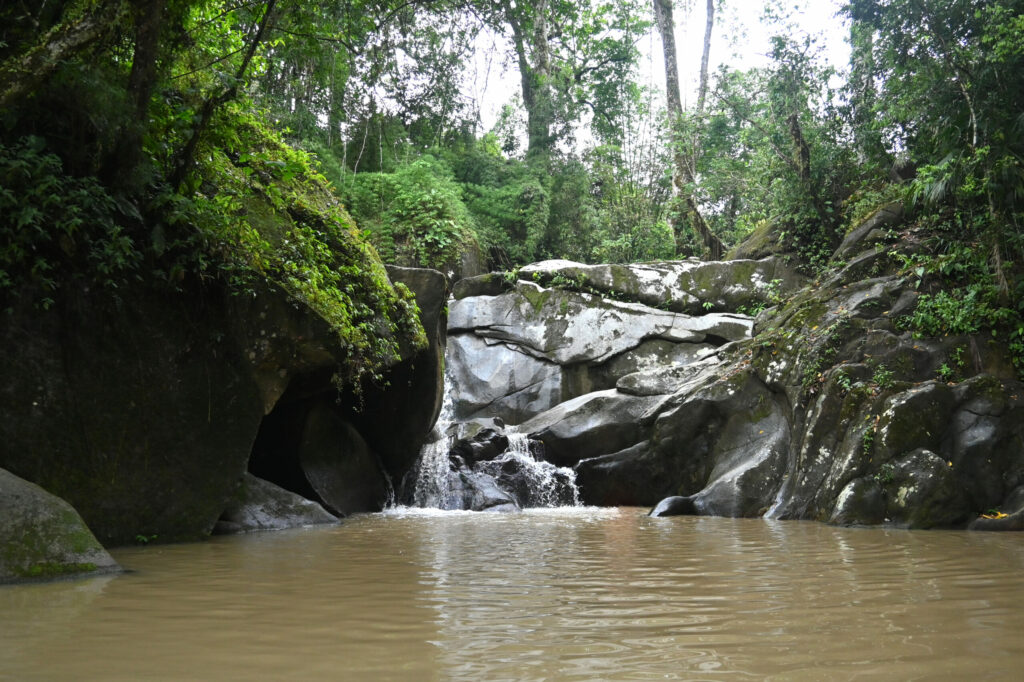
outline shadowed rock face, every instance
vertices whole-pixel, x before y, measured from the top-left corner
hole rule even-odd
[[[550,261],[519,270],[530,282],[464,285],[465,296],[452,305],[450,333],[461,339],[452,360],[472,366],[453,368],[462,416],[500,416],[543,445],[547,460],[576,468],[582,501],[589,504],[652,505],[665,498],[683,499],[686,513],[823,520],[839,524],[884,524],[915,528],[962,526],[989,509],[1002,509],[1006,516],[973,522],[977,528],[1016,528],[1024,502],[1024,388],[1016,381],[1003,351],[983,338],[914,339],[892,322],[913,310],[917,295],[874,244],[885,235],[868,228],[842,244],[847,265],[827,281],[800,289],[798,277],[772,275],[771,294],[757,298],[768,264],[735,263],[730,280],[729,263],[627,266],[590,266]],[[776,305],[753,320],[735,314],[735,302],[752,300]],[[963,358],[957,383],[936,381],[938,369],[953,357]],[[611,300],[593,293],[614,291],[629,300]],[[700,282],[693,278],[702,271],[716,274]]]
[[[36,310],[29,297],[17,302],[0,331],[0,411],[0,465],[70,502],[103,544],[131,544],[140,535],[160,542],[202,539],[210,533],[243,476],[257,440],[287,445],[269,454],[286,462],[271,469],[285,471],[296,458],[303,431],[284,428],[306,423],[302,414],[277,421],[276,413],[284,401],[301,411],[326,401],[362,435],[371,453],[377,489],[384,489],[382,468],[407,469],[436,417],[439,401],[445,284],[441,274],[399,273],[418,283],[424,327],[434,331],[431,349],[394,369],[390,391],[364,392],[364,405],[373,409],[357,413],[358,399],[338,392],[331,377],[345,368],[349,352],[320,316],[273,290],[259,290],[252,296],[227,296],[214,285],[174,294],[140,287],[114,295],[107,291],[65,289],[49,311]],[[311,485],[275,481],[305,496],[314,497]]]

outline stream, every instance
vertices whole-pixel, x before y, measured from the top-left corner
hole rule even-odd
[[[566,507],[507,514],[404,509],[352,517],[338,526],[214,538],[204,543],[113,550],[129,574],[92,580],[0,587],[0,680],[240,680],[329,679],[352,680],[538,680],[765,679],[806,680],[1018,679],[1024,663],[1024,549],[1021,535],[835,528],[817,523],[699,517],[648,518],[643,509]]]

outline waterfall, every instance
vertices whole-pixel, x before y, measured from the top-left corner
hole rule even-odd
[[[454,393],[449,375],[446,370],[442,407],[429,442],[422,447],[413,473],[415,478],[411,496],[406,498],[414,507],[452,510],[465,509],[484,509],[500,506],[507,508],[579,506],[579,494],[575,482],[575,473],[571,468],[559,467],[536,457],[532,452],[527,434],[504,430],[509,445],[489,459],[467,463],[449,454],[457,442],[454,434]]]
[[[415,469],[416,477],[412,501],[414,506],[424,508],[445,508],[445,503],[453,494],[451,483],[450,466],[448,454],[455,440],[448,432],[454,421],[454,403],[449,372],[445,370],[442,403],[440,412],[431,434],[431,440],[422,446]]]
[[[506,470],[508,463],[514,463],[527,485],[526,490],[521,493],[521,504],[525,507],[538,507],[579,506],[579,491],[575,484],[576,474],[573,469],[566,467],[557,467],[549,462],[537,459],[531,451],[527,434],[508,431],[509,445],[507,450],[489,464],[488,469]]]

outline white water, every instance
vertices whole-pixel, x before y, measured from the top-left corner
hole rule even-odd
[[[564,507],[566,487],[571,491],[571,506],[580,507],[579,493],[575,483],[575,472],[570,468],[559,468],[548,462],[536,459],[530,450],[527,434],[508,431],[509,447],[494,460],[478,465],[481,470],[496,477],[510,462],[521,472],[528,485],[528,494],[520,502],[523,507]],[[454,393],[449,373],[445,372],[444,396],[440,413],[432,433],[432,440],[422,447],[416,469],[418,473],[413,492],[413,505],[419,508],[448,508],[455,495],[448,454],[456,439],[449,433],[454,423]]]
[[[449,464],[448,452],[454,443],[454,437],[447,433],[454,422],[454,398],[448,371],[444,375],[444,390],[441,409],[431,435],[432,440],[424,445],[421,449],[417,466],[418,474],[414,490],[413,502],[416,507],[427,508],[439,507],[439,500],[444,500],[450,495]]]

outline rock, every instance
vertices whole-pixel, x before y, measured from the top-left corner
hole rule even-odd
[[[645,440],[619,452],[581,460],[574,468],[581,501],[585,504],[599,506],[650,506],[670,493],[677,485],[676,471],[670,460],[656,452],[651,446],[650,442]]]
[[[462,472],[457,476],[462,485],[460,493],[462,504],[460,508],[472,511],[506,512],[521,511],[515,499],[510,493],[501,488],[493,477],[485,474],[473,472]]]
[[[331,407],[322,403],[309,410],[299,451],[299,461],[308,482],[326,508],[338,516],[345,516],[358,512],[380,511],[388,503],[390,488],[379,461],[358,432]]]
[[[858,525],[878,525],[884,523],[886,511],[886,502],[881,485],[875,480],[871,478],[858,478],[851,481],[840,493],[835,502],[835,506],[831,515],[828,520],[830,524],[847,526]]]
[[[519,351],[516,346],[480,338],[472,334],[459,334],[450,336],[448,354],[454,415],[458,420],[471,419],[480,414],[498,418],[509,424],[519,423],[557,404],[562,398],[561,370],[558,365]]]
[[[105,574],[121,571],[120,567],[97,540],[70,504],[35,485],[0,468],[0,583]]]
[[[696,317],[652,309],[639,304],[612,301],[589,294],[543,288],[528,282],[518,282],[515,290],[496,297],[470,297],[456,301],[450,306],[449,333],[473,331],[476,335],[518,345],[521,350],[542,359],[562,365],[586,362],[596,364],[635,348],[647,339],[661,339],[678,342],[700,342],[709,337],[728,341],[750,337],[753,320],[745,316],[717,314]]]
[[[139,288],[119,303],[100,291],[66,291],[50,310],[26,309],[13,312],[0,328],[0,413],[0,466],[70,502],[102,543],[110,545],[130,544],[140,535],[166,541],[198,540],[208,535],[243,471],[272,390],[258,387],[249,360],[238,351],[228,320],[228,309],[212,297],[173,295]]]
[[[717,360],[712,357],[699,362],[686,365],[664,365],[660,367],[648,369],[621,377],[615,384],[616,389],[623,393],[638,396],[666,395],[678,392],[684,389],[703,368],[717,364]]]
[[[545,284],[560,283],[571,288],[595,290],[606,295],[676,312],[700,314],[710,309],[718,311],[736,311],[746,307],[766,305],[802,284],[803,279],[776,258],[760,260],[700,261],[695,259],[660,263],[587,265],[563,260],[551,260],[525,266],[519,270],[520,278]]]
[[[632,396],[613,390],[592,393],[564,402],[518,426],[516,430],[544,443],[546,460],[560,466],[573,466],[582,459],[599,456],[620,450],[644,440],[663,397],[659,396]]]
[[[697,503],[692,497],[682,496],[671,496],[662,500],[650,511],[648,515],[654,517],[661,517],[685,515],[698,515],[700,512],[698,508]]]
[[[890,464],[883,466],[879,478],[886,495],[886,515],[895,524],[902,527],[924,529],[950,526],[966,520],[969,510],[963,495],[957,484],[955,475],[948,463],[936,454],[924,448],[919,448]]]
[[[496,296],[513,288],[513,282],[509,281],[502,273],[489,273],[459,280],[453,287],[452,295],[456,300],[476,296]]]
[[[848,257],[869,243],[884,238],[884,230],[899,222],[905,213],[901,202],[892,202],[881,207],[859,225],[848,233],[833,255],[833,259],[840,260]]]
[[[274,530],[337,522],[338,518],[326,511],[321,505],[246,472],[235,493],[219,519],[214,531],[221,534],[266,530]]]
[[[486,428],[477,432],[470,438],[459,440],[449,449],[449,456],[458,458],[467,466],[471,467],[479,462],[492,460],[502,453],[506,451],[509,445],[509,439],[501,430]]]
[[[1024,484],[1012,492],[1000,506],[1002,510],[1001,515],[997,510],[987,510],[985,515],[980,516],[972,521],[968,526],[968,530],[997,531],[1024,530]],[[997,513],[988,513],[992,511]]]
[[[420,311],[420,320],[427,334],[428,346],[389,369],[382,383],[369,382],[362,387],[361,408],[347,416],[350,421],[381,459],[390,476],[397,480],[414,464],[416,454],[427,438],[439,414],[443,398],[446,321],[447,284],[443,274],[432,269],[386,266],[391,281],[407,286],[413,293]]]

